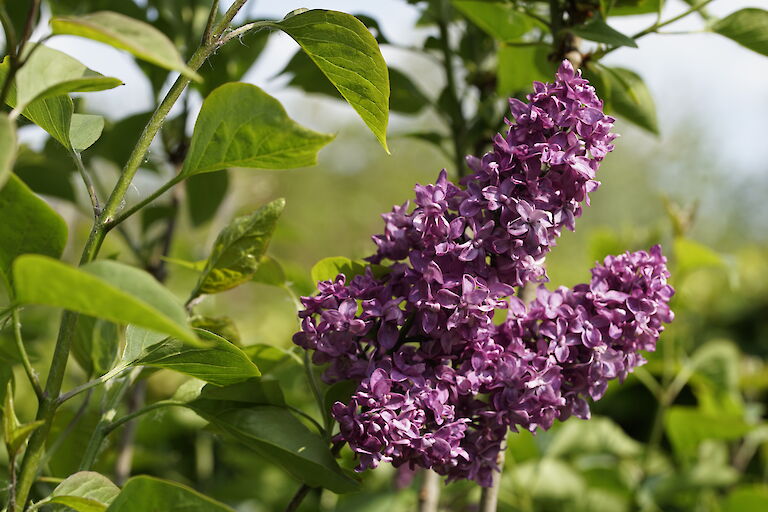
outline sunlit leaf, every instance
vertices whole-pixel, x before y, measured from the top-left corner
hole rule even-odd
[[[375,39],[362,22],[351,15],[335,11],[317,10],[309,10],[292,16],[271,25],[287,33],[296,41],[342,95],[357,112],[376,137],[387,152],[386,133],[388,122],[390,87],[386,64]]]
[[[507,97],[522,91],[527,92],[531,90],[533,81],[546,81],[552,77],[553,68],[548,59],[549,48],[541,45],[519,46],[501,44],[498,52],[497,85],[497,92],[500,96]]]
[[[71,120],[69,138],[72,149],[79,152],[91,147],[100,137],[104,126],[104,117],[97,115],[90,115],[73,113]]]
[[[658,135],[658,125],[655,104],[649,90],[640,76],[630,70],[623,68],[612,68],[600,65],[596,65],[588,67],[587,77],[595,87],[598,93],[606,102],[607,110],[620,116],[636,125]]]
[[[267,249],[278,220],[285,206],[284,199],[278,199],[266,205],[250,215],[239,217],[222,230],[214,243],[213,248],[192,295],[218,293],[230,289],[250,280],[256,272]]]
[[[55,488],[50,497],[50,502],[64,505],[78,512],[104,512],[120,492],[120,490],[114,483],[104,476],[98,473],[89,471],[83,471],[73,474],[67,478]]]
[[[243,167],[273,169],[286,169],[316,165],[317,152],[332,140],[334,136],[315,132],[301,126],[289,118],[279,102],[254,85],[239,83],[229,83],[218,88],[206,98],[196,122],[188,154],[182,170],[183,177],[201,173],[217,171],[230,167]]]
[[[164,34],[145,22],[112,11],[102,11],[82,16],[72,17],[55,17],[51,19],[51,27],[54,34],[73,35],[91,39],[105,43],[122,50],[126,50],[138,58],[166,69],[177,71],[194,80],[202,80],[198,74],[187,66],[172,41]]]
[[[683,456],[693,456],[701,442],[708,439],[727,440],[739,439],[753,428],[739,416],[723,414],[706,414],[692,407],[675,406],[668,409],[665,419],[666,432],[676,452]]]
[[[73,338],[72,353],[78,363],[88,376],[99,376],[104,374],[112,368],[117,356],[120,340],[118,328],[114,323],[88,316],[80,315]]]
[[[218,386],[225,386],[244,381],[252,377],[256,377],[261,375],[258,369],[248,356],[230,342],[208,331],[197,329],[196,332],[200,338],[208,342],[206,347],[190,346],[179,340],[169,339],[147,348],[132,364],[136,366],[148,366],[176,371],[202,380]]]
[[[24,304],[42,304],[58,307],[124,324],[132,324],[180,338],[190,343],[199,344],[197,337],[186,325],[186,315],[183,307],[172,293],[144,271],[114,261],[100,260],[76,269],[45,256],[26,255],[18,258],[13,266],[17,302]]]
[[[311,274],[312,280],[316,282],[330,280],[335,280],[338,274],[344,274],[346,277],[346,282],[349,283],[355,275],[360,275],[364,273],[366,267],[364,263],[352,260],[345,257],[327,257],[317,262],[311,270]]]
[[[77,60],[64,53],[40,44],[31,45],[25,50],[29,56],[27,61],[18,72],[15,79],[16,91],[16,109],[23,110],[34,100],[54,97],[74,92],[81,92],[98,91],[113,88],[123,84],[118,78],[106,77],[88,68]]]
[[[588,23],[582,26],[572,28],[571,31],[575,34],[587,40],[608,44],[615,47],[624,46],[637,48],[636,42],[631,38],[613,28],[605,22],[602,18],[598,16]]]

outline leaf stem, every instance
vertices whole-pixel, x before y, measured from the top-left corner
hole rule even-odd
[[[124,424],[136,418],[154,410],[166,407],[181,406],[186,406],[185,402],[170,399],[168,400],[161,400],[145,406],[122,417],[117,420],[111,422],[105,426],[102,432],[105,437]]]
[[[27,352],[23,342],[20,317],[18,308],[13,308],[11,313],[12,318],[15,344],[21,358],[23,367],[33,389],[39,402],[43,401],[43,390],[38,377],[37,373],[32,366]]]
[[[216,39],[220,37],[228,27],[230,23],[235,16],[248,0],[235,0],[231,6],[226,12],[222,20],[213,30],[212,35],[212,39]]]
[[[57,407],[77,395],[88,390],[105,383],[113,378],[117,377],[123,372],[128,369],[128,365],[119,365],[105,374],[97,378],[87,382],[77,387],[66,393],[60,395],[56,401]]]
[[[101,209],[98,197],[93,180],[85,168],[81,156],[80,152],[73,149],[69,151],[69,152],[85,185],[87,191],[92,205],[94,218],[97,219],[101,213]]]
[[[35,20],[39,11],[41,0],[33,0],[27,15],[24,31],[18,42],[15,42],[15,32],[3,4],[2,11],[2,22],[6,37],[7,50],[9,61],[9,69],[4,83],[0,93],[0,105],[4,104],[12,83],[18,70],[22,67],[24,63],[21,59],[21,55],[28,39],[31,36]],[[11,44],[11,39],[13,39],[15,44]]]
[[[212,41],[212,33],[215,22],[218,12],[219,4],[219,0],[213,0],[204,32],[203,36],[201,40],[201,44],[206,45],[210,44]]]
[[[154,192],[128,209],[122,212],[112,220],[106,224],[107,229],[111,229],[120,224],[128,218],[148,205],[153,202],[165,193],[171,188],[183,180],[182,176],[178,174],[164,184]]]

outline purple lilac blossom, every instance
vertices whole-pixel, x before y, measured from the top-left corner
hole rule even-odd
[[[372,266],[348,280],[344,274],[318,284],[318,295],[302,298],[301,327],[293,342],[313,353],[313,363],[325,366],[325,381],[355,380],[360,385],[347,403],[336,402],[331,412],[341,428],[336,440],[344,440],[357,455],[360,471],[388,462],[397,467],[431,468],[451,479],[470,479],[489,486],[506,431],[548,429],[558,419],[590,417],[588,401],[602,398],[609,379],[624,379],[633,368],[645,362],[639,350],[653,350],[664,324],[674,319],[668,304],[673,293],[661,248],[609,257],[593,269],[590,283],[549,291],[541,284],[533,301],[527,305],[514,296],[521,286],[546,280],[543,261],[564,227],[572,230],[590,191],[597,189],[596,172],[604,156],[613,149],[612,118],[605,116],[593,88],[564,60],[553,84],[535,83],[528,104],[510,99],[512,119],[506,136],[496,135],[492,150],[481,158],[467,158],[474,173],[455,186],[442,170],[435,184],[415,186],[414,209],[407,203],[384,215],[385,232],[372,238],[378,249],[368,262],[385,266],[385,272],[374,274]],[[498,326],[493,317],[500,310],[507,310],[507,319]]]

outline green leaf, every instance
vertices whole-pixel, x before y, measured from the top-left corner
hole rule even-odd
[[[742,485],[737,487],[730,492],[725,500],[722,508],[722,512],[753,512],[761,510],[768,510],[768,486],[764,485],[756,485]]]
[[[327,257],[317,262],[311,270],[311,276],[313,281],[317,282],[331,280],[335,280],[338,274],[344,274],[346,277],[346,282],[349,283],[354,276],[365,274],[366,264],[363,262],[355,261],[345,257]]]
[[[531,28],[528,17],[514,9],[513,5],[505,2],[485,1],[460,1],[454,0],[452,4],[471,21],[490,36],[499,41],[512,41],[524,34]]]
[[[209,343],[204,347],[186,345],[181,340],[169,339],[147,348],[139,358],[130,364],[137,366],[148,366],[176,371],[202,380],[218,386],[225,386],[244,381],[252,377],[256,377],[261,375],[258,369],[248,356],[233,344],[213,333],[200,329],[195,329],[198,336]]]
[[[242,167],[272,169],[288,169],[315,165],[317,161],[317,152],[332,140],[335,136],[319,133],[305,128],[291,120],[280,103],[256,86],[242,83],[229,83],[218,88],[206,98],[196,122],[188,154],[181,175],[186,177],[196,174],[221,170],[230,167]]]
[[[38,197],[13,173],[0,191],[0,241],[0,273],[8,283],[12,282],[11,263],[20,255],[30,253],[41,254],[55,258],[59,258],[63,252],[67,239],[67,226],[64,220],[44,201]]]
[[[201,294],[218,293],[230,289],[250,280],[258,269],[261,259],[265,254],[278,220],[285,206],[284,199],[278,199],[266,205],[250,215],[238,217],[219,233],[205,267],[191,296],[196,297]]]
[[[500,96],[507,97],[523,91],[531,91],[533,81],[544,81],[549,80],[553,72],[552,66],[548,60],[549,48],[543,45],[521,46],[506,45],[501,44],[498,52],[497,92]]]
[[[710,439],[723,440],[732,440],[739,439],[752,429],[741,416],[721,414],[707,414],[692,407],[674,406],[668,410],[665,419],[665,428],[671,443],[677,453],[684,457],[695,456],[699,445],[702,441]]]
[[[344,97],[332,84],[325,79],[323,73],[313,62],[305,52],[299,50],[290,60],[279,74],[287,74],[291,75],[288,85],[300,88],[306,92],[321,94],[344,101]],[[414,114],[419,112],[429,105],[429,100],[426,96],[405,73],[391,67],[388,69],[391,93],[389,104],[391,110],[408,114]]]
[[[258,268],[252,279],[253,282],[280,287],[286,286],[286,276],[281,264],[276,260],[270,256],[267,255],[262,257]]]
[[[113,366],[117,358],[120,340],[118,328],[114,323],[81,314],[78,319],[72,346],[72,353],[78,363],[88,376],[99,376],[108,372]]]
[[[202,388],[198,398],[198,406],[204,406],[202,401],[207,400],[230,402],[239,403],[243,407],[254,405],[265,405],[284,406],[286,402],[282,390],[278,381],[271,378],[252,377],[245,381],[222,387],[207,385]]]
[[[147,476],[138,476],[129,479],[118,496],[108,508],[106,512],[168,511],[175,510],[187,512],[235,512],[231,508],[203,495],[192,489],[178,483]]]
[[[89,153],[98,155],[114,163],[121,167],[128,159],[134,144],[135,144],[151,116],[151,112],[144,112],[127,117],[106,127],[101,138],[94,144]]]
[[[3,427],[5,444],[9,454],[14,455],[18,454],[23,446],[34,431],[41,426],[44,422],[40,420],[22,425],[16,417],[13,396],[14,392],[12,382],[8,381],[6,385],[6,392],[4,397],[3,414]]]
[[[312,487],[323,487],[337,493],[349,492],[357,488],[357,483],[346,475],[338,466],[325,441],[306,427],[286,409],[272,406],[256,406],[247,408],[221,407],[210,401],[189,404],[193,410],[217,428],[258,453],[264,458],[281,467],[294,477]]]
[[[587,40],[608,44],[615,47],[625,46],[637,48],[636,42],[631,38],[609,26],[602,18],[598,16],[588,23],[580,27],[575,27],[571,29],[573,33]]]
[[[75,203],[76,199],[75,189],[73,185],[73,174],[76,170],[71,158],[56,139],[50,138],[46,143],[42,151],[34,151],[23,144],[19,149],[14,168],[14,174],[24,182],[34,193],[60,198]]]
[[[632,71],[624,68],[611,68],[600,65],[590,66],[587,77],[594,85],[598,93],[606,102],[609,111],[618,114],[634,124],[655,134],[659,134],[655,104],[649,90],[639,75]]]
[[[190,319],[190,326],[211,332],[221,337],[238,346],[240,345],[241,341],[240,335],[236,325],[230,317],[225,316],[219,317],[199,316],[195,316]]]
[[[28,119],[46,131],[66,148],[70,148],[70,136],[71,120],[74,110],[74,105],[70,97],[66,95],[60,95],[35,101],[22,110],[21,114]],[[16,87],[12,83],[5,101],[10,107],[16,107]],[[7,76],[9,65],[9,60],[7,56],[0,64],[0,82],[4,82]]]
[[[726,17],[714,23],[711,28],[715,32],[728,38],[747,48],[763,55],[768,56],[768,11],[756,8],[746,8],[735,12]]]
[[[17,142],[15,122],[10,119],[5,113],[0,112],[0,189],[4,185],[10,174],[16,157],[17,149]]]
[[[200,76],[193,70],[187,67],[173,42],[164,34],[145,22],[112,11],[102,11],[82,16],[72,17],[55,17],[51,19],[52,33],[80,36],[105,43],[119,49],[128,51],[136,57],[166,69],[179,72],[191,79],[201,81]]]
[[[710,248],[700,243],[693,240],[681,237],[677,237],[674,241],[675,269],[675,274],[683,274],[701,268],[722,268],[725,264],[723,257]]]
[[[603,454],[609,454],[621,457],[630,457],[638,455],[642,452],[642,446],[624,432],[620,426],[608,418],[600,417],[594,417],[588,421],[574,419],[563,424],[561,428],[557,430],[552,441],[547,445],[546,456],[564,458],[570,455]]]
[[[357,389],[358,385],[355,381],[349,380],[345,380],[334,383],[325,390],[323,397],[323,403],[326,411],[330,411],[333,406],[336,402],[348,403],[352,395]]]
[[[613,6],[609,11],[610,16],[636,15],[641,14],[654,13],[658,12],[664,0],[616,0],[613,2]]]
[[[113,88],[124,84],[118,78],[106,77],[88,68],[77,60],[64,53],[40,44],[34,44],[27,47],[26,52],[29,56],[28,60],[18,72],[15,79],[16,91],[16,109],[23,110],[34,100],[54,97],[67,94],[71,92],[83,92],[98,91]]]
[[[362,22],[351,15],[335,11],[317,10],[311,10],[288,17],[280,22],[269,24],[285,32],[295,40],[360,116],[387,152],[386,133],[388,121],[390,88],[386,64],[375,39]]]
[[[69,476],[55,488],[50,497],[50,502],[64,505],[78,512],[104,512],[121,491],[114,483],[104,476],[98,473],[89,471],[82,471]]]
[[[71,118],[69,138],[71,147],[75,151],[80,152],[92,146],[100,137],[104,127],[104,117],[97,115],[90,115],[74,113]]]
[[[263,375],[270,373],[276,367],[284,361],[289,360],[296,361],[289,352],[271,345],[263,344],[255,344],[246,346],[242,349],[248,356],[259,368]]]
[[[102,260],[90,263],[79,268],[74,268],[47,257],[27,255],[19,257],[14,263],[13,272],[18,302],[24,304],[43,304],[61,308],[123,324],[132,324],[173,336],[193,344],[200,344],[195,335],[186,325],[186,315],[183,307],[174,295],[144,271],[114,261]]]
[[[225,197],[227,193],[229,185],[229,173],[225,170],[220,172],[202,174],[191,176],[185,180],[185,188],[189,215],[193,226],[198,227],[208,222],[214,217]]]

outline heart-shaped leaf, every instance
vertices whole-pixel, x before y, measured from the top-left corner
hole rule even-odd
[[[230,167],[242,167],[272,169],[287,169],[315,165],[317,161],[317,152],[332,140],[335,136],[315,132],[299,125],[289,118],[281,104],[256,86],[242,83],[228,83],[218,88],[206,98],[196,122],[188,154],[181,174],[185,177],[200,173],[217,171]]]
[[[101,11],[82,16],[72,17],[55,17],[51,19],[51,27],[54,34],[63,34],[79,36],[102,42],[119,49],[128,51],[136,57],[166,69],[178,71],[191,79],[200,81],[201,79],[195,71],[187,67],[173,42],[164,34],[152,26],[144,22],[119,13],[108,11]]]

